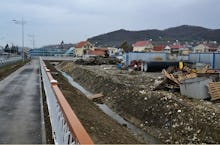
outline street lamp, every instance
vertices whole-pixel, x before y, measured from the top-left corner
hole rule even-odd
[[[36,35],[32,34],[27,35],[31,38],[32,38],[32,40],[33,50],[35,47],[35,36]]]
[[[16,24],[17,24],[21,25],[22,31],[22,53],[23,63],[24,61],[24,27],[25,21],[24,23],[23,16],[21,20],[11,20]]]

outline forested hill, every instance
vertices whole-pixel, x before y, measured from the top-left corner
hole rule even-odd
[[[127,41],[130,44],[140,40],[151,39],[155,42],[159,42],[163,41],[163,42],[179,40],[180,41],[196,41],[211,40],[215,41],[220,42],[220,29],[210,29],[197,26],[182,25],[177,27],[170,28],[163,30],[155,30],[157,29],[138,31],[128,31],[123,29],[108,33],[93,37],[88,39],[91,43],[96,44],[100,46],[120,46],[120,45],[123,41]]]

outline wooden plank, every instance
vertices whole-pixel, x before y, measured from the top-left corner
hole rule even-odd
[[[193,73],[189,74],[182,74],[178,75],[178,80],[180,81],[190,79],[198,77],[197,76],[197,74],[196,73]]]
[[[209,92],[211,96],[211,100],[214,101],[220,99],[220,82],[211,82],[213,83],[209,83],[208,88],[209,88]]]
[[[170,74],[164,69],[163,68],[162,72],[167,78],[179,85],[180,84],[178,80],[171,74]]]
[[[87,97],[91,100],[103,97],[103,94],[101,93],[97,94],[93,95]]]

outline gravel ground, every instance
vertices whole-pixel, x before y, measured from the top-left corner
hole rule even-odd
[[[219,104],[206,101],[189,99],[180,95],[179,93],[174,93],[166,91],[151,91],[154,81],[161,73],[130,72],[125,70],[118,70],[113,66],[80,66],[73,63],[62,63],[60,66],[63,70],[70,74],[74,79],[76,81],[94,93],[98,93],[102,92],[104,95],[104,102],[111,108],[123,116],[127,120],[133,123],[148,133],[156,137],[166,143],[220,143],[220,117]]]

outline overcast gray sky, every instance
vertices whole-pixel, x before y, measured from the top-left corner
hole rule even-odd
[[[214,29],[220,29],[220,0],[0,0],[0,45],[4,46],[6,42],[21,46],[21,25],[17,25],[12,22],[13,19],[19,20],[23,17],[26,22],[25,27],[25,46],[32,47],[31,38],[27,35],[36,34],[36,43],[37,47],[49,44],[59,44],[63,39],[65,43],[74,43],[101,34],[120,29],[134,30],[155,29],[164,29],[185,24],[192,25],[196,25]]]

